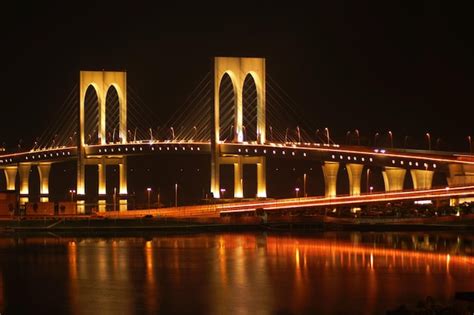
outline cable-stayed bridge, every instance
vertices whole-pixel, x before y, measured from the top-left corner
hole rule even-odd
[[[333,141],[328,128],[316,129],[310,119],[297,111],[297,106],[278,84],[266,73],[265,58],[216,57],[211,72],[205,75],[183,105],[164,123],[158,125],[155,112],[144,103],[127,82],[126,72],[102,71],[81,71],[78,85],[74,87],[58,113],[58,119],[28,148],[19,146],[15,152],[7,152],[0,155],[0,166],[4,171],[7,189],[19,191],[21,204],[27,203],[29,196],[29,176],[31,167],[38,167],[41,201],[49,201],[50,164],[73,160],[77,161],[77,184],[78,212],[84,212],[85,188],[85,166],[94,164],[98,169],[99,210],[105,210],[106,180],[106,165],[119,165],[119,180],[120,210],[127,210],[128,185],[127,157],[137,155],[205,154],[209,156],[211,168],[209,191],[216,198],[220,198],[220,165],[234,165],[234,198],[243,198],[243,164],[257,165],[257,190],[255,195],[260,198],[267,198],[266,159],[277,158],[320,161],[322,165],[326,197],[336,197],[337,175],[341,164],[345,165],[349,179],[349,191],[351,196],[361,196],[361,176],[373,166],[381,167],[386,192],[403,191],[406,172],[410,173],[415,190],[430,191],[434,172],[444,173],[449,187],[470,186],[474,184],[474,155],[450,152],[411,150],[388,147],[369,147],[360,145],[358,130],[354,145],[339,145]]]

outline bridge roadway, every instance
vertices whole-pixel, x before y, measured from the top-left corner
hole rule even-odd
[[[336,144],[306,143],[294,143],[280,144],[274,143],[260,144],[244,142],[240,143],[228,143],[221,142],[219,146],[221,155],[238,155],[261,156],[296,159],[303,159],[352,163],[359,163],[369,165],[401,167],[407,167],[411,169],[434,170],[438,168],[445,170],[447,165],[452,163],[470,165],[474,165],[474,155],[449,152],[394,149],[379,149],[357,146],[341,146]],[[118,143],[102,145],[85,145],[85,153],[88,158],[99,157],[114,157],[159,154],[210,154],[210,142],[174,141],[142,141],[131,143]],[[16,165],[20,163],[59,162],[77,158],[77,147],[73,146],[50,149],[38,150],[0,155],[0,166]]]
[[[449,198],[469,197],[474,195],[474,185],[468,186],[445,188],[440,188],[425,190],[407,190],[396,192],[390,192],[363,194],[356,196],[320,197],[308,197],[251,201],[220,204],[214,204],[190,206],[175,207],[145,210],[117,211],[112,211],[100,213],[100,215],[107,217],[117,217],[121,218],[134,217],[142,217],[146,215],[150,215],[166,217],[217,217],[221,214],[235,214],[252,211],[260,208],[269,211],[282,210],[298,210],[303,208],[326,207],[334,207],[347,205],[354,206],[364,204],[403,201]]]

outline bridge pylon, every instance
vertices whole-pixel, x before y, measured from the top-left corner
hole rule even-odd
[[[234,106],[234,131],[233,142],[239,143],[243,142],[243,92],[244,82],[248,74],[252,76],[257,90],[257,143],[262,144],[266,143],[265,108],[266,103],[265,96],[265,58],[228,57],[215,57],[213,66],[214,74],[214,102],[211,120],[211,191],[216,199],[220,197],[220,182],[219,177],[221,164],[234,164],[234,197],[239,198],[243,197],[243,178],[242,176],[243,164],[257,164],[257,197],[266,197],[266,166],[265,156],[258,157],[258,161],[253,157],[240,156],[236,159],[234,156],[228,157],[223,157],[220,152],[220,101],[219,92],[222,79],[225,74],[229,75],[231,80],[235,97]]]
[[[120,194],[124,200],[120,200],[120,210],[126,210],[127,181],[126,166],[126,157],[115,158],[109,159],[106,155],[90,157],[86,155],[85,130],[85,99],[86,93],[89,87],[93,88],[97,96],[99,109],[98,128],[99,145],[106,145],[106,99],[109,89],[113,87],[117,92],[119,104],[119,139],[120,143],[127,143],[127,83],[126,72],[112,71],[80,71],[80,87],[79,118],[77,176],[77,185],[78,213],[85,213],[85,167],[87,164],[98,165],[99,177],[99,211],[105,211],[106,175],[105,170],[106,166],[111,164],[120,166]]]

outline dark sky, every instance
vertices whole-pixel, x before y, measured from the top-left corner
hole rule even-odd
[[[467,135],[474,136],[473,117],[474,57],[472,8],[455,3],[431,1],[402,4],[385,0],[382,4],[368,5],[355,1],[351,4],[338,4],[334,1],[313,7],[275,7],[274,2],[254,3],[222,2],[216,7],[189,6],[185,3],[145,5],[137,1],[124,4],[117,1],[94,4],[82,1],[59,4],[2,5],[0,24],[2,45],[1,108],[0,141],[12,145],[21,138],[25,141],[32,139],[51,124],[51,119],[78,80],[78,70],[83,69],[98,70],[102,69],[127,70],[129,83],[145,102],[163,117],[169,116],[185,99],[210,67],[210,57],[218,55],[262,56],[267,58],[267,71],[306,113],[316,126],[329,127],[336,138],[343,139],[347,130],[358,128],[362,134],[372,138],[375,132],[384,133],[392,129],[396,144],[402,144],[404,135],[409,135],[422,146],[425,133],[430,131],[433,139],[440,137],[443,148],[467,151]],[[233,14],[231,6],[238,9]]]

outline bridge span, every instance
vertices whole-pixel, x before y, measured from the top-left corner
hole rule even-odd
[[[449,152],[345,145],[338,145],[332,141],[326,127],[326,141],[314,142],[303,142],[298,128],[297,141],[288,140],[286,133],[283,141],[273,141],[272,127],[267,125],[266,102],[267,98],[265,58],[215,57],[213,65],[213,90],[208,94],[211,101],[208,108],[210,125],[203,131],[193,125],[191,135],[176,138],[174,128],[170,140],[160,141],[155,139],[150,128],[150,139],[138,141],[127,128],[127,81],[125,72],[107,71],[81,71],[79,78],[78,127],[69,138],[69,145],[60,145],[53,139],[54,144],[39,150],[37,146],[27,151],[0,155],[0,167],[4,172],[7,189],[19,191],[21,204],[29,201],[29,176],[31,167],[38,167],[41,201],[49,201],[49,172],[52,164],[72,160],[77,162],[77,182],[76,187],[79,212],[85,212],[85,166],[96,166],[98,170],[99,211],[105,211],[106,187],[106,165],[119,165],[119,180],[120,210],[127,210],[128,185],[127,158],[131,156],[156,155],[209,155],[211,168],[209,191],[215,199],[220,197],[220,169],[222,165],[232,165],[234,170],[234,198],[243,198],[243,165],[249,164],[257,166],[257,186],[256,197],[267,198],[266,161],[273,158],[316,161],[322,166],[326,198],[336,198],[337,175],[341,164],[346,167],[349,180],[349,191],[353,202],[359,199],[369,203],[372,197],[361,196],[361,176],[375,166],[381,168],[386,192],[403,191],[406,172],[410,173],[415,190],[427,192],[431,188],[434,172],[445,174],[449,188],[474,185],[474,155]],[[253,126],[244,126],[243,96],[244,84],[250,78],[256,87],[255,104],[255,114]],[[232,115],[221,113],[221,85],[225,78],[231,81],[232,103]],[[90,89],[97,97],[97,108],[92,108],[93,117],[88,119],[87,114],[92,110],[87,108],[86,99]],[[111,90],[115,91],[118,101],[117,108],[109,108],[106,101]],[[97,130],[97,140],[86,139],[89,124]],[[224,136],[223,118],[231,122],[230,137]],[[251,139],[246,135],[246,129],[255,129],[255,138]],[[199,140],[192,137],[202,132],[210,136]],[[111,138],[106,131],[111,129],[111,121],[115,121]],[[76,144],[72,145],[74,135],[77,139]]]

